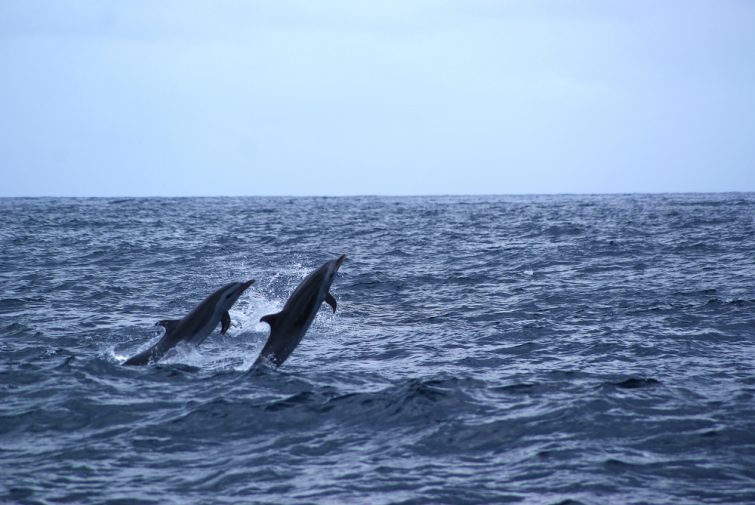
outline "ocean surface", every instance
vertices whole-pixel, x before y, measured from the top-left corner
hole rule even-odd
[[[490,504],[674,504],[755,503],[755,194],[379,198],[0,199],[0,503],[151,504]],[[300,345],[282,367],[250,369],[270,330],[259,317],[278,310],[306,274],[342,252],[349,254],[332,287],[339,311],[324,307]],[[219,286],[251,278],[258,280],[231,310],[232,327],[223,337],[216,331],[198,348],[179,347],[156,366],[124,367],[120,363],[161,336],[158,319],[180,318]]]

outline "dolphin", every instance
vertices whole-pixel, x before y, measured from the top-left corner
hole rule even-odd
[[[326,262],[302,281],[290,296],[280,312],[263,316],[259,321],[268,323],[271,328],[269,337],[253,367],[263,362],[270,362],[276,367],[280,366],[285,361],[300,342],[312,323],[323,301],[330,305],[333,311],[336,312],[337,302],[329,290],[339,268],[347,256],[342,254],[339,258]]]
[[[156,324],[165,327],[165,333],[159,341],[148,349],[139,353],[125,361],[123,365],[144,365],[150,362],[157,362],[172,348],[181,342],[186,342],[196,346],[200,345],[220,322],[222,335],[229,329],[231,322],[228,311],[235,303],[243,292],[254,283],[253,279],[246,282],[235,282],[227,284],[214,292],[197,305],[193,310],[181,319],[175,320],[161,320]]]

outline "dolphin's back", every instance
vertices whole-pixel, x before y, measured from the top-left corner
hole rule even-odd
[[[263,318],[271,327],[271,331],[267,341],[255,363],[256,364],[266,360],[271,361],[275,366],[279,366],[286,360],[301,341],[316,316],[317,309],[310,310],[305,313],[295,314],[291,317],[282,311],[276,314],[272,314]]]
[[[122,365],[145,365],[152,361],[157,361],[163,357],[167,351],[176,345],[181,339],[177,338],[175,329],[172,331],[167,328],[166,332],[158,342],[149,348],[139,353],[125,361]]]
[[[324,298],[319,296],[317,292],[300,291],[296,297],[292,296],[288,301],[284,309],[280,312],[263,317],[261,320],[268,323],[271,328],[270,335],[255,364],[269,359],[276,367],[284,362],[298,345],[306,332],[311,325]]]

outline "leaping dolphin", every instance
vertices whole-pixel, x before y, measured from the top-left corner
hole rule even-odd
[[[235,282],[227,284],[208,296],[188,314],[179,320],[162,320],[157,323],[165,328],[165,333],[159,341],[148,349],[139,353],[125,361],[123,365],[144,365],[150,362],[157,362],[172,348],[181,342],[186,342],[196,346],[200,345],[221,322],[221,335],[229,329],[231,322],[228,311],[235,303],[243,292],[254,283],[253,279],[246,282]]]
[[[325,262],[320,268],[310,274],[302,281],[291,295],[280,312],[262,317],[260,321],[268,323],[271,327],[271,331],[267,341],[253,367],[262,362],[269,362],[278,367],[286,360],[299,343],[312,323],[323,301],[330,305],[335,313],[337,302],[329,290],[339,268],[347,256],[342,254],[339,258]]]

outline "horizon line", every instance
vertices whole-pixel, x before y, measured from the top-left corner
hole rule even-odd
[[[0,199],[118,199],[150,199],[213,198],[407,198],[430,197],[515,197],[538,196],[620,196],[643,195],[713,195],[736,194],[748,194],[755,193],[755,190],[729,190],[727,191],[653,191],[631,192],[561,192],[539,193],[435,193],[413,194],[314,194],[307,195],[301,194],[253,194],[239,195],[227,194],[205,195],[198,194],[184,195],[161,195],[157,194],[151,195],[22,195],[18,196],[0,195]]]

